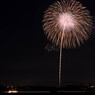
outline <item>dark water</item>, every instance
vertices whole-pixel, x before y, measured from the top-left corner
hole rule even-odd
[[[92,91],[20,91],[22,92],[14,93],[6,93],[8,92],[0,94],[1,95],[7,95],[5,94],[12,95],[18,95],[16,94],[25,95],[69,95],[67,94],[72,95],[70,94],[75,95],[80,94],[78,95],[85,94],[83,95],[91,94],[95,94],[95,92],[94,91],[90,92]]]

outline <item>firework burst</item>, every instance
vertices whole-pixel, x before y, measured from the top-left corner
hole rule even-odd
[[[64,0],[60,2],[59,1],[55,2],[52,6],[51,4],[50,6],[45,12],[44,18],[43,21],[44,25],[43,26],[48,39],[52,41],[52,43],[57,44],[55,45],[60,45],[62,36],[63,36],[62,46],[63,48],[67,48],[76,47],[77,45],[80,46],[80,44],[84,42],[84,41],[88,39],[90,33],[92,28],[92,22],[90,14],[89,16],[89,11],[85,8],[87,7],[83,7],[81,3],[74,0]]]
[[[85,43],[83,42],[89,38],[89,34],[91,33],[92,25],[93,24],[92,21],[89,11],[85,8],[87,7],[83,7],[81,3],[75,0],[61,0],[63,1],[58,1],[49,6],[49,7],[45,12],[43,19],[43,26],[46,36],[47,34],[47,39],[51,40],[55,45],[60,46],[60,56],[59,73],[59,86],[61,83],[61,62],[62,48],[70,48],[74,47],[75,48],[76,46],[80,46],[81,43]]]

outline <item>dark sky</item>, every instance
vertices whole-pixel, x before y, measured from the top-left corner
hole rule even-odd
[[[22,85],[26,85],[28,84],[36,86],[38,85],[41,86],[57,86],[58,84],[58,73],[59,55],[59,51],[46,52],[45,47],[48,42],[44,34],[44,32],[42,26],[42,21],[44,12],[48,7],[51,4],[57,0],[34,0],[26,1],[28,0],[18,2],[13,0],[12,2],[6,0],[6,2],[1,0],[0,3],[0,84],[8,85],[9,84]],[[78,48],[74,49],[63,49],[62,62],[62,84],[66,84],[67,82],[71,81],[75,84],[80,84],[80,83],[88,85],[88,83],[90,83],[95,84],[95,37],[94,28],[93,31],[90,37],[90,39]],[[92,16],[94,17],[94,14],[95,0],[80,0],[83,4],[85,6],[90,10]],[[94,20],[94,18],[93,17],[93,22]]]

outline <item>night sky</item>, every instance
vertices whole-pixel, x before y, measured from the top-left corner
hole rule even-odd
[[[58,73],[59,55],[59,51],[55,51],[49,52],[45,50],[45,46],[49,42],[44,34],[44,31],[42,27],[43,23],[42,22],[44,12],[48,7],[48,6],[56,1],[57,0],[39,0],[21,1],[17,2],[13,0],[11,3],[9,0],[6,0],[6,2],[1,0],[0,3],[0,84],[7,85],[13,85],[11,84],[18,85],[22,85],[43,86],[58,86]],[[75,49],[63,49],[62,62],[62,85],[66,85],[68,81],[69,82],[73,82],[76,85],[81,83],[82,84],[87,85],[90,83],[95,84],[95,36],[94,29],[93,29],[89,40],[79,47]],[[95,0],[77,0],[82,2],[84,7],[85,5],[89,11],[90,9],[91,15],[92,17],[93,15],[93,22],[95,18],[94,19]]]

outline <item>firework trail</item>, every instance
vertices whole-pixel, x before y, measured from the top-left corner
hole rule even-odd
[[[79,46],[83,43],[84,43],[84,41],[88,39],[91,32],[93,22],[92,24],[92,16],[91,18],[89,11],[85,8],[87,7],[83,7],[81,3],[75,0],[61,0],[63,1],[58,1],[49,6],[49,7],[45,12],[43,19],[43,26],[45,33],[47,37],[47,39],[51,40],[55,45],[60,46],[60,55],[59,72],[59,85],[61,85],[61,62],[62,48],[70,48],[74,47]]]

